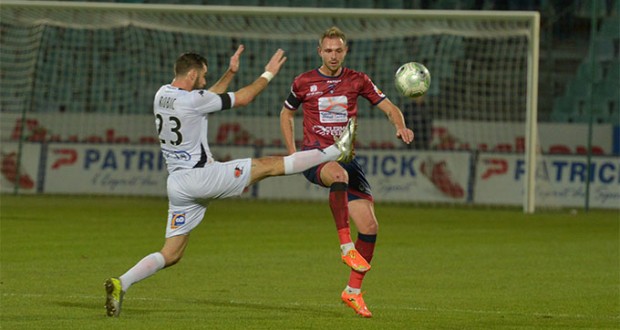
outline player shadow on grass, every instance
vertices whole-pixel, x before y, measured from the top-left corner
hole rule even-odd
[[[314,307],[292,304],[266,304],[257,302],[253,303],[251,302],[231,301],[217,300],[201,299],[191,300],[191,304],[201,304],[209,306],[239,308],[245,308],[259,310],[271,310],[281,312],[302,312],[324,316],[329,315],[336,317],[346,314],[333,311],[328,311],[324,308]]]

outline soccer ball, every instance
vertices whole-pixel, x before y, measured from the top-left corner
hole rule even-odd
[[[395,73],[395,85],[398,91],[404,96],[414,98],[425,94],[429,89],[431,81],[431,75],[427,68],[423,65],[417,62],[410,62],[402,65]]]

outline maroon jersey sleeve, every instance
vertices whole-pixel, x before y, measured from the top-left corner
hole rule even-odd
[[[387,96],[379,89],[377,87],[365,73],[359,73],[362,77],[363,82],[361,92],[360,90],[360,95],[370,101],[373,106],[379,103]]]
[[[294,110],[298,109],[300,105],[304,102],[304,96],[302,90],[307,79],[303,78],[309,74],[307,72],[296,77],[293,82],[291,86],[290,94],[285,101],[284,106],[290,110]]]

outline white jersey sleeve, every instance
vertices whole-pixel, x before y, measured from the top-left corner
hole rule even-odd
[[[182,169],[201,167],[214,161],[207,141],[208,127],[208,114],[214,112],[231,108],[234,103],[234,93],[216,94],[206,90],[200,90],[186,91],[170,85],[163,85],[156,94],[154,101],[154,111],[156,127],[162,152],[166,160],[169,173]]]

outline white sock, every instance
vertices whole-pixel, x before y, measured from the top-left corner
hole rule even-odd
[[[353,242],[349,242],[349,243],[342,244],[340,245],[341,251],[343,256],[347,254],[350,251],[356,248]]]
[[[314,149],[296,152],[288,156],[284,156],[284,174],[287,175],[299,173],[312,167],[328,161],[335,161],[340,155],[340,151],[333,144],[327,148],[322,150],[320,149]]]
[[[158,252],[146,256],[119,278],[121,282],[122,290],[125,291],[133,284],[142,280],[154,274],[165,266],[165,260],[162,254]]]
[[[346,292],[350,294],[360,294],[361,292],[361,288],[353,288],[347,285],[345,289]]]

